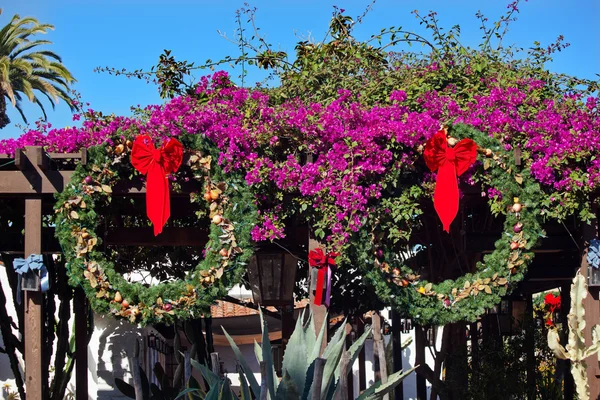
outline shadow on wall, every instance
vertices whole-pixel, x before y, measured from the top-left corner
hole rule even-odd
[[[115,388],[114,381],[116,376],[130,383],[131,375],[129,371],[129,358],[133,350],[135,340],[140,340],[142,336],[142,329],[123,321],[117,321],[109,317],[96,316],[94,333],[90,342],[90,358],[88,362],[91,374],[91,379],[97,384],[97,395],[91,398],[103,399],[126,398]],[[140,355],[142,363],[143,351]]]

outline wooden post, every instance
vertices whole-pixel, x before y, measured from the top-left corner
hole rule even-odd
[[[536,368],[535,351],[534,324],[527,324],[525,334],[526,358],[527,380],[527,399],[531,400],[535,400],[536,390]],[[533,315],[533,302],[531,293],[526,293],[526,297],[527,301],[526,310],[527,315]]]
[[[425,331],[422,326],[418,325],[414,325],[415,335],[415,348],[416,356],[415,354],[416,363],[419,364],[425,360]],[[426,379],[424,375],[417,369],[416,382],[417,380],[417,400],[427,400],[427,388]],[[422,366],[420,366],[420,368],[425,368]]]
[[[349,364],[346,372],[347,384],[347,399],[353,399],[358,396],[354,396],[354,382],[353,365]],[[351,331],[349,335],[347,336],[346,341],[346,349],[349,349],[356,340],[357,339],[355,331]]]
[[[221,372],[221,368],[220,361],[218,353],[214,352],[210,354],[211,358],[212,369],[213,373],[214,373],[220,377],[222,376]]]
[[[349,359],[348,350],[344,349],[341,360],[340,369],[339,385],[334,395],[334,400],[348,400],[348,374],[351,367],[349,364]]]
[[[563,343],[567,343],[568,334],[569,332],[567,315],[568,315],[570,307],[570,282],[562,285],[561,288],[561,302],[560,319],[562,324],[561,341]],[[570,399],[574,398],[574,384],[573,377],[571,373],[571,365],[570,360],[556,360],[562,370],[563,374],[563,383],[564,399]]]
[[[584,299],[583,303],[585,310],[585,319],[586,323],[584,331],[585,342],[588,347],[592,342],[592,328],[600,322],[599,291],[598,287],[592,287],[588,289],[588,296]],[[586,246],[582,256],[581,265],[579,271],[587,281],[588,275],[588,270],[587,255],[589,247],[589,241],[598,236],[598,221],[597,217],[598,213],[597,205],[591,200],[592,204],[592,209],[595,217],[592,221],[590,225],[583,225],[583,239]],[[598,365],[599,359],[597,353],[586,359],[587,367],[587,374],[591,399],[596,399],[600,397],[600,369]]]
[[[312,290],[310,290],[310,306],[315,327],[316,332],[318,336],[320,331],[324,324],[326,324],[324,336],[321,349],[321,355],[324,350],[327,344],[328,328],[327,326],[328,322],[326,318],[327,314],[327,308],[325,305],[317,306],[314,303],[315,296]],[[314,239],[309,237],[309,252],[316,249],[320,247],[320,243]],[[308,272],[309,280],[312,275],[313,268],[309,266]]]
[[[43,397],[43,384],[42,361],[43,357],[42,340],[43,315],[42,311],[43,295],[41,291],[25,291],[25,317],[24,321],[25,345],[25,380],[27,400],[41,400]],[[25,257],[35,254],[41,254],[42,248],[42,199],[25,199]]]
[[[393,360],[393,371],[390,372],[394,373],[403,369],[402,361],[401,324],[401,318],[399,313],[393,310],[391,311],[392,325],[392,338]],[[403,383],[401,382],[394,390],[394,400],[404,400]]]
[[[187,387],[188,384],[192,375],[191,354],[189,350],[186,350],[184,354],[184,387]]]
[[[135,400],[144,400],[144,388],[142,383],[141,372],[141,368],[139,360],[140,346],[139,340],[136,337],[135,341],[134,350],[130,363],[130,367],[132,375],[133,383],[135,394]]]
[[[285,354],[285,350],[288,342],[293,332],[295,326],[294,321],[294,304],[290,305],[286,305],[281,307],[281,319],[282,333],[281,344],[282,354]]]
[[[470,328],[471,350],[471,367],[474,372],[478,371],[479,367],[479,349],[478,326],[478,322],[470,323]]]
[[[75,342],[76,350],[75,355],[76,361],[75,366],[76,400],[88,400],[88,312],[87,299],[83,289],[77,288],[75,291],[74,307],[75,319]]]
[[[379,379],[383,384],[387,383],[388,374],[387,371],[387,366],[385,354],[385,347],[383,342],[381,321],[381,317],[378,313],[374,313],[372,317],[372,331],[373,335],[374,347],[373,351],[376,368],[376,381],[379,372]],[[383,396],[383,400],[389,400],[389,395],[387,394]]]
[[[359,392],[366,390],[366,354],[364,346],[363,346],[360,352],[358,357],[359,365]],[[356,318],[357,330],[357,336],[360,337],[364,332],[364,322],[361,316]]]

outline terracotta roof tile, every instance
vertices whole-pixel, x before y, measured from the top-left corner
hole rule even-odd
[[[211,314],[213,318],[224,318],[254,315],[258,315],[258,310],[246,307],[242,305],[237,304],[220,300],[218,300],[216,304],[211,306]],[[295,303],[295,309],[303,308],[309,303],[309,299],[304,299]],[[266,307],[270,311],[277,312],[277,309],[274,307]]]

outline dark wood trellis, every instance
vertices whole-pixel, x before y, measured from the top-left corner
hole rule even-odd
[[[4,155],[0,156],[0,199],[24,203],[24,236],[15,227],[14,232],[8,232],[0,243],[0,253],[26,257],[32,254],[60,254],[61,250],[52,227],[42,227],[43,216],[53,213],[54,194],[61,191],[69,183],[77,164],[87,164],[87,152],[84,148],[80,153],[48,153],[38,146],[29,146],[16,152],[14,158]],[[28,400],[40,400],[44,398],[44,379],[47,375],[44,370],[42,334],[43,320],[43,292],[26,291],[24,299],[24,337],[25,375],[24,383]],[[207,239],[207,231],[199,228],[174,228],[166,227],[161,235],[155,237],[151,228],[114,228],[106,231],[104,235],[104,245],[147,246],[204,246]],[[88,373],[87,352],[88,306],[82,290],[76,290],[74,304],[76,340],[75,360],[76,360],[75,372],[77,392],[77,399],[87,399],[87,377]],[[139,196],[145,194],[145,187],[124,187],[123,189],[115,188],[115,196]],[[188,197],[190,192],[176,194],[175,197]]]
[[[53,227],[42,227],[43,216],[50,213],[54,204],[54,194],[61,191],[69,182],[78,163],[87,163],[87,153],[85,149],[78,153],[46,153],[41,147],[31,146],[18,151],[14,157],[0,156],[0,199],[9,199],[24,203],[24,237],[18,231],[7,235],[0,243],[0,252],[26,256],[33,254],[59,254],[61,250],[53,234]],[[519,286],[519,293],[528,300],[533,293],[557,287],[563,287],[563,309],[568,309],[568,287],[575,272],[579,270],[587,277],[586,249],[585,245],[592,238],[598,235],[597,221],[591,226],[583,226],[575,221],[567,227],[559,224],[545,226],[548,237],[543,240],[525,281]],[[43,294],[39,292],[25,292],[24,311],[25,382],[28,400],[40,400],[44,398],[43,383],[44,371],[42,337],[42,304]],[[152,228],[118,228],[107,231],[104,238],[106,244],[149,246],[204,246],[207,232],[196,228],[166,228],[159,237],[153,237]],[[86,335],[76,335],[76,382],[78,399],[87,399],[87,381],[87,346]],[[488,233],[467,229],[464,233],[464,244],[471,254],[483,254],[492,250],[498,237],[496,232]],[[591,341],[591,329],[600,319],[597,288],[591,288],[586,303],[586,340]],[[87,317],[88,311],[83,294],[79,291],[75,306],[76,332],[87,332]],[[600,393],[600,370],[595,359],[588,361],[591,391],[594,398]],[[143,187],[116,189],[114,195],[139,196],[146,192]],[[312,306],[317,327],[324,323],[325,308]],[[567,380],[564,392],[572,394],[572,384]],[[536,385],[530,365],[529,372],[530,385]],[[315,248],[320,244],[310,239],[309,249]],[[418,384],[420,398],[423,398],[424,385]],[[417,335],[417,346],[424,341]]]

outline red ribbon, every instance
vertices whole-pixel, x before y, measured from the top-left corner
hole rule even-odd
[[[441,220],[445,231],[449,232],[450,225],[458,213],[459,195],[457,177],[461,175],[475,162],[477,155],[477,145],[472,139],[464,139],[458,142],[453,148],[448,146],[445,130],[441,130],[428,140],[424,152],[424,157],[427,165],[432,172],[438,170],[435,192],[434,193],[434,206],[437,213]]]
[[[147,175],[146,190],[147,215],[154,227],[154,232],[155,236],[161,233],[163,228],[170,216],[170,207],[169,184],[167,175],[176,172],[182,163],[183,157],[183,146],[179,141],[173,138],[169,139],[160,149],[156,149],[151,138],[146,135],[140,135],[135,139],[132,150],[131,161],[134,167],[142,174]]]
[[[318,248],[309,252],[309,265],[318,269],[318,272],[315,293],[314,304],[318,306],[322,305],[324,303],[323,298],[323,293],[325,286],[325,282],[326,274],[329,274],[327,281],[327,287],[325,304],[329,306],[329,298],[331,291],[331,278],[332,268],[336,266],[335,258],[339,256],[339,253],[333,252],[325,254],[321,248]]]

